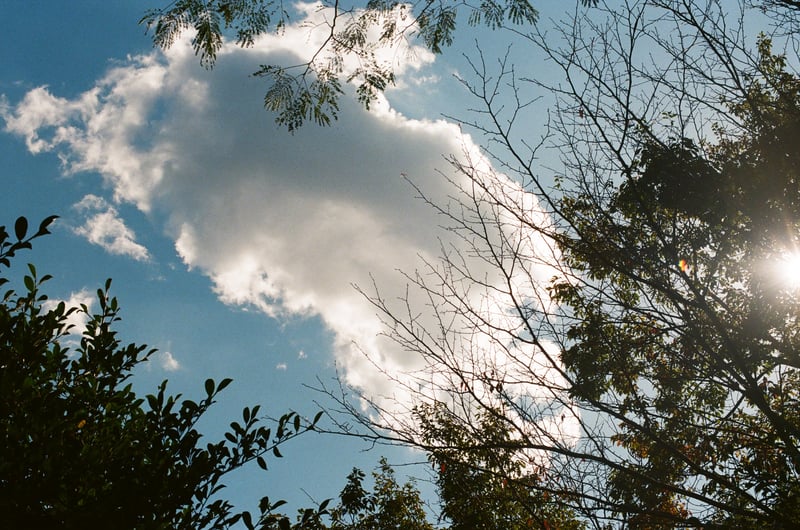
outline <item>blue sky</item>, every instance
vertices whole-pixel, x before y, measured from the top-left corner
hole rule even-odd
[[[224,427],[246,405],[259,404],[274,416],[290,409],[312,416],[321,397],[303,386],[332,381],[337,373],[369,394],[403,400],[403,391],[385,378],[365,355],[391,374],[419,368],[419,360],[379,337],[381,327],[374,310],[352,286],[370,287],[373,277],[388,298],[401,295],[406,282],[398,270],[415,271],[421,258],[434,259],[439,253],[441,219],[419,199],[402,176],[408,176],[433,198],[444,201],[452,191],[443,154],[469,154],[484,165],[474,140],[440,115],[461,113],[472,103],[451,76],[467,66],[460,53],[475,51],[472,37],[465,35],[459,47],[436,59],[422,50],[398,62],[399,84],[369,114],[345,97],[340,120],[329,128],[306,127],[290,136],[260,107],[265,85],[248,75],[262,63],[288,60],[313,48],[305,29],[289,28],[285,37],[264,39],[249,51],[226,46],[214,71],[202,70],[185,41],[162,55],[136,23],[150,2],[65,1],[7,1],[1,57],[2,131],[0,138],[3,225],[24,214],[33,222],[53,213],[61,216],[52,234],[23,256],[54,277],[47,291],[53,298],[87,301],[108,276],[123,309],[122,339],[154,346],[162,352],[137,376],[136,385],[146,393],[167,377],[172,391],[198,397],[205,378],[232,377],[235,381],[207,421],[209,433]],[[370,470],[384,453],[394,462],[423,459],[422,455],[383,447],[364,453],[365,444],[351,439],[309,436],[285,448],[283,461],[270,460],[271,472],[245,477],[230,486],[232,496],[244,503],[266,494],[302,505],[336,495],[353,465]],[[480,33],[487,58],[506,47],[505,35]],[[545,64],[529,63],[532,72],[544,72]]]

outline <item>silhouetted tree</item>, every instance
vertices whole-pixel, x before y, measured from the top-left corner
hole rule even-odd
[[[378,95],[395,82],[394,65],[378,58],[377,50],[397,46],[413,39],[436,54],[452,44],[459,19],[465,12],[470,26],[484,25],[495,30],[508,23],[519,26],[531,24],[537,20],[537,10],[528,0],[485,1],[475,5],[452,1],[404,3],[387,0],[371,0],[362,4],[342,5],[338,0],[331,2],[326,0],[318,6],[327,12],[323,23],[326,39],[310,60],[293,66],[279,65],[262,65],[253,75],[267,78],[271,83],[264,100],[266,109],[277,113],[276,121],[292,131],[309,119],[319,125],[327,125],[338,115],[338,99],[342,93],[342,81],[356,83],[356,98],[368,108]],[[237,44],[244,47],[252,46],[259,35],[280,34],[292,17],[292,9],[285,4],[260,0],[181,0],[147,11],[141,21],[153,35],[154,44],[165,49],[173,45],[177,38],[187,31],[191,32],[193,49],[205,67],[212,68],[226,36],[234,37]],[[354,57],[360,65],[352,71],[344,72],[344,59]],[[598,0],[580,0],[583,5],[595,5]]]
[[[112,325],[120,319],[117,299],[109,295],[110,280],[96,293],[100,311],[91,315],[86,307],[69,307],[63,302],[49,304],[41,286],[50,276],[38,277],[35,267],[30,265],[20,284],[24,291],[7,290],[0,303],[0,506],[6,528],[128,528],[132,529],[227,528],[241,519],[251,529],[254,523],[250,512],[239,512],[219,494],[225,475],[254,461],[266,470],[266,455],[281,456],[277,447],[314,426],[294,413],[285,414],[272,428],[265,426],[257,406],[244,408],[241,421],[234,421],[222,441],[206,443],[196,425],[231,379],[205,381],[205,396],[197,402],[168,394],[166,380],[155,393],[140,399],[129,382],[133,370],[155,352],[142,345],[121,345]],[[16,220],[13,237],[0,226],[0,267],[9,267],[16,253],[31,246],[31,241],[47,233],[52,217],[45,220],[34,235],[29,236],[26,218]],[[277,504],[264,497],[260,504],[260,519],[267,519]],[[69,318],[81,314],[88,319],[84,330],[70,329]],[[0,284],[9,284],[10,277],[1,274]]]
[[[534,469],[527,482],[536,508],[543,495],[594,528],[796,528],[800,523],[800,286],[781,272],[800,252],[800,87],[797,27],[781,23],[798,15],[790,2],[770,2],[769,19],[758,19],[763,4],[680,0],[631,1],[598,5],[587,18],[579,12],[548,33],[520,34],[520,39],[543,53],[563,74],[557,81],[520,77],[501,59],[497,73],[475,61],[475,82],[464,83],[483,105],[477,117],[462,123],[485,136],[487,151],[514,180],[461,156],[451,162],[465,179],[454,204],[435,204],[463,245],[448,246],[440,261],[406,277],[427,302],[425,306],[368,293],[398,345],[424,358],[429,370],[394,379],[416,395],[419,406],[434,406],[452,437],[426,437],[426,428],[376,401],[369,415],[350,405],[348,412],[366,427],[363,436],[412,444],[469,466],[471,453],[487,459],[493,446],[480,432],[500,426],[509,433],[510,447]],[[547,143],[559,153],[560,166],[550,171],[537,166],[540,144],[516,135],[518,120],[530,118],[526,88],[547,89],[555,99]]]

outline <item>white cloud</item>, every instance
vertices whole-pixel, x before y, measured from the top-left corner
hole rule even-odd
[[[128,227],[120,217],[116,208],[100,197],[89,194],[73,206],[84,217],[82,225],[73,229],[76,234],[85,238],[90,242],[100,246],[112,254],[128,256],[140,261],[146,261],[150,259],[150,254],[144,246],[136,242],[136,233]]]
[[[169,372],[173,372],[179,370],[181,367],[181,365],[171,352],[167,351],[163,351],[156,354],[162,369]]]
[[[20,105],[25,107],[26,111],[22,113],[13,113],[4,98],[0,105],[0,115],[5,121],[7,131],[24,137],[26,145],[31,153],[35,154],[51,150],[64,141],[72,142],[76,135],[81,135],[80,131],[71,125],[72,120],[85,118],[96,109],[97,97],[97,90],[91,90],[74,100],[55,97],[43,86],[32,90],[27,93]],[[49,138],[41,134],[43,130],[49,132]]]
[[[283,362],[276,364],[275,369],[281,371],[286,371],[288,367],[287,363]]]
[[[260,110],[265,86],[249,75],[256,64],[299,61],[296,54],[309,54],[321,36],[307,34],[307,24],[288,28],[282,37],[265,37],[249,50],[226,45],[213,72],[202,70],[186,41],[177,44],[163,57],[153,53],[114,68],[90,90],[74,100],[63,100],[43,87],[30,92],[20,103],[3,111],[7,131],[22,136],[31,152],[54,151],[63,156],[66,172],[99,171],[117,201],[130,202],[145,212],[154,209],[164,213],[177,250],[186,265],[211,277],[216,294],[226,303],[255,307],[270,315],[319,315],[334,334],[336,359],[348,383],[361,387],[368,395],[406,398],[406,391],[379,373],[413,372],[425,368],[423,360],[384,340],[375,308],[352,287],[355,283],[369,290],[374,280],[389,301],[405,296],[406,280],[397,271],[418,271],[422,259],[434,263],[444,244],[462,245],[437,227],[445,220],[419,198],[401,175],[408,175],[431,198],[445,204],[457,185],[469,186],[442,158],[443,153],[466,153],[497,190],[518,201],[535,222],[542,221],[534,200],[506,177],[494,174],[472,140],[456,126],[442,120],[410,120],[394,111],[384,97],[368,114],[351,98],[342,98],[340,120],[328,129],[308,125],[292,135],[276,128],[270,115]],[[115,209],[94,196],[85,198],[87,211],[97,212],[96,230],[87,224],[83,235],[117,252],[144,259],[149,255],[119,220]],[[413,86],[419,68],[433,58],[418,49],[416,55],[401,62],[399,87]],[[521,248],[533,255],[542,241],[525,231]],[[472,264],[474,274],[495,280],[491,268],[478,260]],[[520,285],[542,273],[532,266],[519,272]],[[507,318],[499,302],[486,310]],[[323,11],[309,11],[309,17],[325,16]],[[379,368],[361,352],[371,353]]]
[[[46,311],[54,310],[61,302],[64,302],[66,309],[73,308],[78,308],[66,319],[66,323],[70,330],[70,335],[75,336],[79,336],[84,333],[95,298],[94,294],[87,289],[71,293],[69,298],[65,300],[54,299],[48,300],[43,303],[43,309]],[[88,312],[84,312],[80,306],[85,306]]]

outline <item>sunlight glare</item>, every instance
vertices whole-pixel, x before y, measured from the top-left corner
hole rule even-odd
[[[789,289],[795,289],[800,288],[800,252],[794,250],[783,255],[780,261],[777,265],[777,271],[784,286]]]

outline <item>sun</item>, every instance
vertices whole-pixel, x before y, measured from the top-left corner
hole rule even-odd
[[[778,280],[788,289],[800,289],[800,251],[790,251],[783,254],[776,265],[776,272],[778,275]]]

